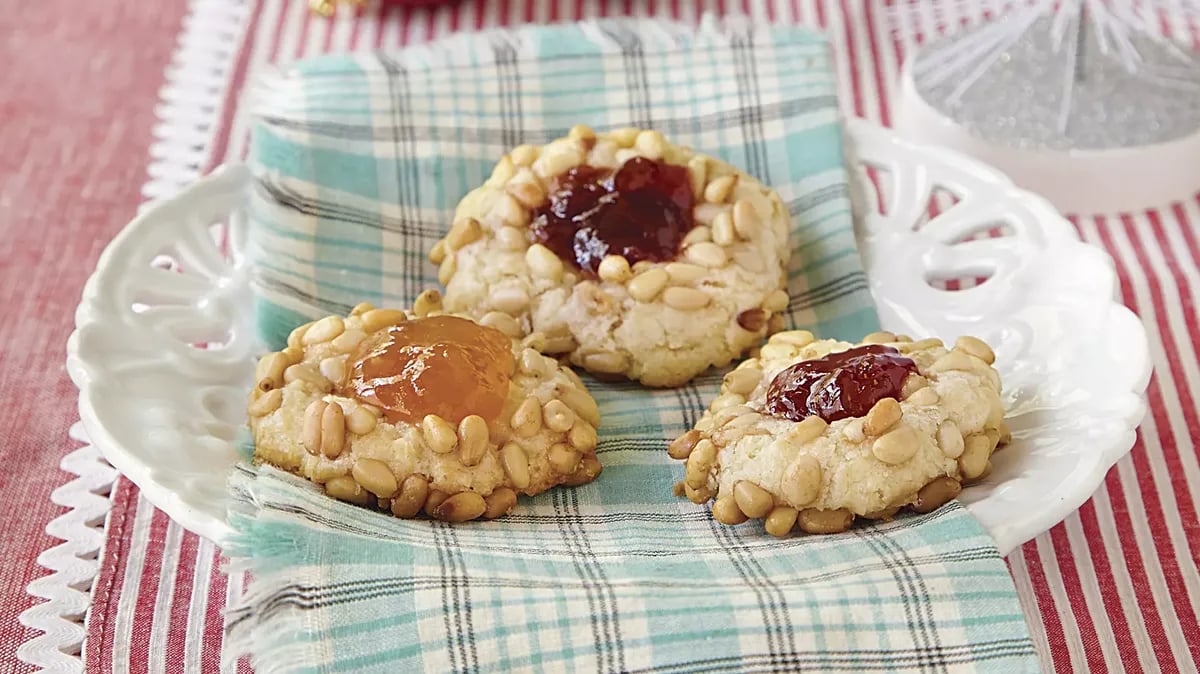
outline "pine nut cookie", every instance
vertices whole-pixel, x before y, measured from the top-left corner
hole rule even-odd
[[[247,408],[258,459],[321,484],[329,496],[410,518],[422,512],[436,519],[455,521],[501,517],[514,507],[518,494],[534,495],[560,484],[577,485],[593,481],[602,470],[595,453],[600,416],[595,402],[573,371],[522,343],[515,319],[484,325],[442,311],[440,292],[431,289],[419,295],[411,312],[359,304],[348,317],[328,316],[292,331],[285,349],[261,358]]]
[[[1008,442],[993,351],[978,338],[962,337],[948,350],[939,339],[912,340],[887,333],[873,333],[858,345],[832,340],[816,340],[808,331],[791,331],[774,334],[756,358],[748,359],[725,377],[720,394],[693,428],[669,444],[669,456],[686,462],[685,479],[675,490],[698,504],[714,498],[713,516],[728,525],[764,517],[767,532],[784,537],[796,527],[807,533],[835,533],[848,529],[856,518],[889,519],[902,507],[929,513],[958,495],[962,484],[983,478],[990,471],[990,457],[997,445]]]
[[[439,282],[446,286],[446,308],[486,321],[513,318],[546,354],[566,355],[570,362],[602,377],[631,379],[656,388],[681,385],[711,366],[724,366],[761,341],[771,327],[778,329],[789,300],[785,289],[790,216],[776,192],[722,161],[668,143],[658,131],[628,128],[601,134],[579,125],[567,136],[542,147],[520,146],[501,159],[487,182],[460,201],[450,232],[432,248],[430,260],[439,266]]]

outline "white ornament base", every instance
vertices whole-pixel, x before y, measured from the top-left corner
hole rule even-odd
[[[1083,215],[1137,211],[1195,197],[1200,190],[1200,131],[1169,143],[1100,150],[1059,150],[1044,148],[1023,148],[983,139],[921,97],[912,76],[910,59],[901,72],[894,123],[897,132],[917,142],[946,147],[971,156],[1003,172],[1019,186],[1043,196],[1062,212]]]

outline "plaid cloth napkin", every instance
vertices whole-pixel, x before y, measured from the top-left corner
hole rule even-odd
[[[720,385],[720,373],[710,373],[677,390],[648,391],[631,384],[588,382],[604,414],[598,451],[605,472],[592,484],[522,499],[515,513],[499,521],[463,525],[399,520],[326,499],[314,486],[273,469],[242,466],[232,477],[234,538],[224,547],[235,568],[252,572],[250,590],[230,615],[225,656],[249,653],[257,671],[866,671],[1038,671],[1036,660],[1008,570],[980,525],[959,505],[835,536],[773,539],[756,522],[730,528],[713,523],[708,509],[671,496],[683,468],[665,456],[665,441],[691,425]],[[699,30],[646,21],[592,23],[463,36],[400,54],[319,59],[300,64],[267,85],[252,157],[259,183],[250,207],[260,334],[277,347],[292,327],[320,313],[345,311],[359,301],[404,305],[436,279],[423,254],[445,229],[457,198],[485,179],[496,158],[513,145],[550,140],[576,124],[646,126],[743,167],[780,191],[794,218],[789,322],[829,337],[854,338],[877,327],[853,238],[834,85],[825,42],[801,28],[756,30],[744,24],[704,22]]]

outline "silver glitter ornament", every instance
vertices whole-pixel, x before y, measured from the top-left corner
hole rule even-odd
[[[1076,212],[1104,212],[1142,208],[1171,200],[1188,198],[1200,189],[1200,58],[1163,36],[1161,10],[1172,9],[1181,26],[1200,19],[1200,0],[1129,3],[1094,0],[1037,0],[1008,7],[993,19],[922,44],[905,64],[896,127],[925,140],[948,144],[995,165],[1019,183],[1050,198],[1060,209]],[[1096,183],[1108,180],[1100,171],[1128,175],[1130,171],[1150,171],[1149,175],[1123,178],[1107,194],[1097,194]],[[897,23],[913,25],[906,12],[937,12],[939,3],[924,1],[920,6],[900,5],[896,12]],[[971,2],[954,1],[959,12]]]

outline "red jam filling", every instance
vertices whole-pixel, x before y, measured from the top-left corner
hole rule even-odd
[[[380,408],[388,422],[419,423],[427,414],[436,414],[454,425],[472,413],[490,421],[499,414],[508,395],[509,383],[515,364],[511,349],[511,339],[497,330],[458,317],[438,316],[406,321],[375,334],[361,345],[351,371],[347,394],[363,402]]]
[[[632,264],[642,260],[663,261],[674,259],[678,253],[681,241],[693,225],[693,196],[688,168],[635,156],[615,171],[584,165],[578,166],[557,177],[546,202],[533,212],[533,237],[563,259],[594,275],[602,259],[608,255],[622,255]]]
[[[917,372],[915,363],[890,346],[868,345],[829,355],[819,359],[799,362],[780,372],[772,381],[766,396],[766,412],[773,416],[798,422],[813,414],[828,422],[846,418],[863,416],[881,399],[890,397],[899,400],[901,388],[906,377]]]

